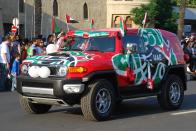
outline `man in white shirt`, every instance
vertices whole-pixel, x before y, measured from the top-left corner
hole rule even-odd
[[[10,36],[6,36],[4,41],[0,44],[0,91],[4,91],[6,89],[5,86],[6,88],[5,82],[10,69],[9,70],[10,66],[10,53],[8,45],[11,43],[10,38]]]

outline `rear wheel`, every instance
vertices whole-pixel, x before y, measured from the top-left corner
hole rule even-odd
[[[111,115],[115,104],[115,100],[113,87],[111,83],[109,81],[105,80],[98,80],[94,82],[93,82],[88,86],[89,90],[89,91],[86,95],[82,97],[81,102],[81,108],[85,119],[90,120],[95,120],[99,121],[108,119]]]
[[[181,105],[183,101],[184,95],[184,90],[182,81],[178,76],[174,75],[170,75],[166,80],[166,81],[163,85],[161,91],[161,93],[157,95],[158,101],[159,103],[162,108],[165,109],[171,110],[178,109]]]
[[[47,113],[50,109],[52,106],[51,105],[41,104],[33,103],[31,102],[26,98],[20,95],[19,98],[20,104],[23,109],[28,113],[35,114],[40,114]]]

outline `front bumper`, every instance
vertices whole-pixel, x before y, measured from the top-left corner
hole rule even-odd
[[[76,78],[71,79],[59,78],[34,78],[27,76],[20,76],[18,77],[17,78],[17,91],[24,96],[37,97],[52,98],[56,98],[65,100],[69,100],[80,96],[85,89],[84,83],[82,83],[82,79]]]

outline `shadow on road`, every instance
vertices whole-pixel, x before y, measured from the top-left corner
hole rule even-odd
[[[159,105],[156,98],[145,98],[147,99],[139,100],[134,100],[136,101],[130,100],[123,103],[116,109],[115,114],[113,117],[113,119],[120,119],[133,117],[149,115],[162,113],[169,112],[171,112],[167,110],[163,110]],[[192,94],[190,95],[185,95],[184,101],[180,109],[178,109],[178,111],[185,110],[195,110],[196,108],[196,103],[195,105],[196,98],[196,94]]]
[[[185,97],[181,108],[179,109],[182,110],[192,110],[196,109],[196,94],[188,94],[190,95],[185,95]]]
[[[52,110],[48,113],[62,112],[68,114],[81,115],[82,115],[82,112],[80,107],[78,106],[76,107],[66,107],[62,109],[63,108],[59,109]]]
[[[136,99],[132,100],[128,100],[124,101],[120,104],[117,105],[113,115],[112,118],[112,120],[128,118],[142,116],[157,114],[162,113],[168,112],[170,111],[162,110],[160,107],[155,96],[152,98]],[[185,95],[185,98],[181,108],[177,111],[184,110],[192,110],[196,109],[196,103],[195,105],[196,98],[196,94],[193,94],[189,95]],[[62,112],[66,114],[81,115],[82,115],[82,112],[79,106],[75,107],[66,107],[64,108],[51,110],[49,113],[60,112]]]
[[[164,112],[160,107],[158,103],[156,98],[144,98],[146,99],[136,100],[128,100],[124,102],[119,105],[118,104],[114,113],[113,119],[120,119],[134,117],[139,116],[150,115],[159,113]]]

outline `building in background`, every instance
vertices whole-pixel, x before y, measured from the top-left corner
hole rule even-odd
[[[24,36],[25,28],[24,29],[24,24],[25,24],[23,20],[24,19],[23,16],[24,12],[21,12],[21,9],[24,9],[24,4],[23,0],[0,0],[0,29],[4,30],[2,31],[0,31],[1,35],[5,35],[9,33],[11,30],[11,29],[13,18],[17,18],[20,17],[20,26],[19,24],[20,28],[19,33],[20,34]],[[23,6],[19,5],[20,2],[21,4],[22,2]],[[2,22],[2,26],[1,24]],[[18,8],[19,7],[21,8]]]
[[[119,27],[119,20],[120,16],[124,17],[128,26],[131,27],[137,27],[133,22],[133,17],[130,11],[133,7],[138,7],[142,4],[146,4],[150,0],[0,0],[2,6],[2,22],[4,29],[2,33],[7,34],[11,30],[12,20],[15,17],[19,18],[20,27],[19,30],[19,34],[25,37],[31,38],[41,34],[46,37],[47,35],[51,33],[51,17],[54,16],[57,18],[58,22],[57,22],[60,28],[66,31],[67,27],[65,19],[66,14],[69,15],[80,22],[77,24],[69,24],[69,27],[73,29],[79,29],[90,28],[90,20],[93,18],[95,22],[94,28],[102,28]]]
[[[6,34],[10,32],[13,18],[19,18],[19,34],[27,38],[32,38],[37,36],[41,34],[45,37],[52,33],[51,28],[52,16],[56,16],[58,27],[67,32],[67,27],[65,18],[67,14],[78,21],[80,23],[73,24],[69,24],[70,29],[83,29],[90,28],[90,22],[93,18],[95,22],[94,27],[97,28],[104,28],[119,27],[120,19],[121,15],[123,17],[128,27],[134,28],[138,26],[133,23],[133,16],[131,13],[131,9],[138,7],[142,4],[147,4],[151,0],[0,0],[0,34]],[[194,32],[195,28],[195,17],[190,20],[185,18],[185,24],[189,24],[193,25],[192,28]],[[196,12],[193,13],[196,15]],[[3,29],[2,27],[3,24]]]
[[[138,26],[134,24],[133,19],[133,15],[131,14],[131,10],[136,7],[138,7],[142,4],[148,4],[150,0],[107,0],[107,4],[105,5],[107,5],[106,10],[107,16],[106,21],[107,19],[106,24],[107,22],[106,27],[119,27],[120,21],[120,17],[123,17],[127,26],[130,27],[134,27],[132,28],[138,27]]]
[[[185,11],[185,16],[184,21],[185,19],[184,23],[185,27],[184,25],[184,33],[187,34],[191,34],[189,33],[194,32],[195,34],[196,30],[196,8],[186,8]],[[174,11],[177,12],[179,12],[179,7],[174,7]]]

